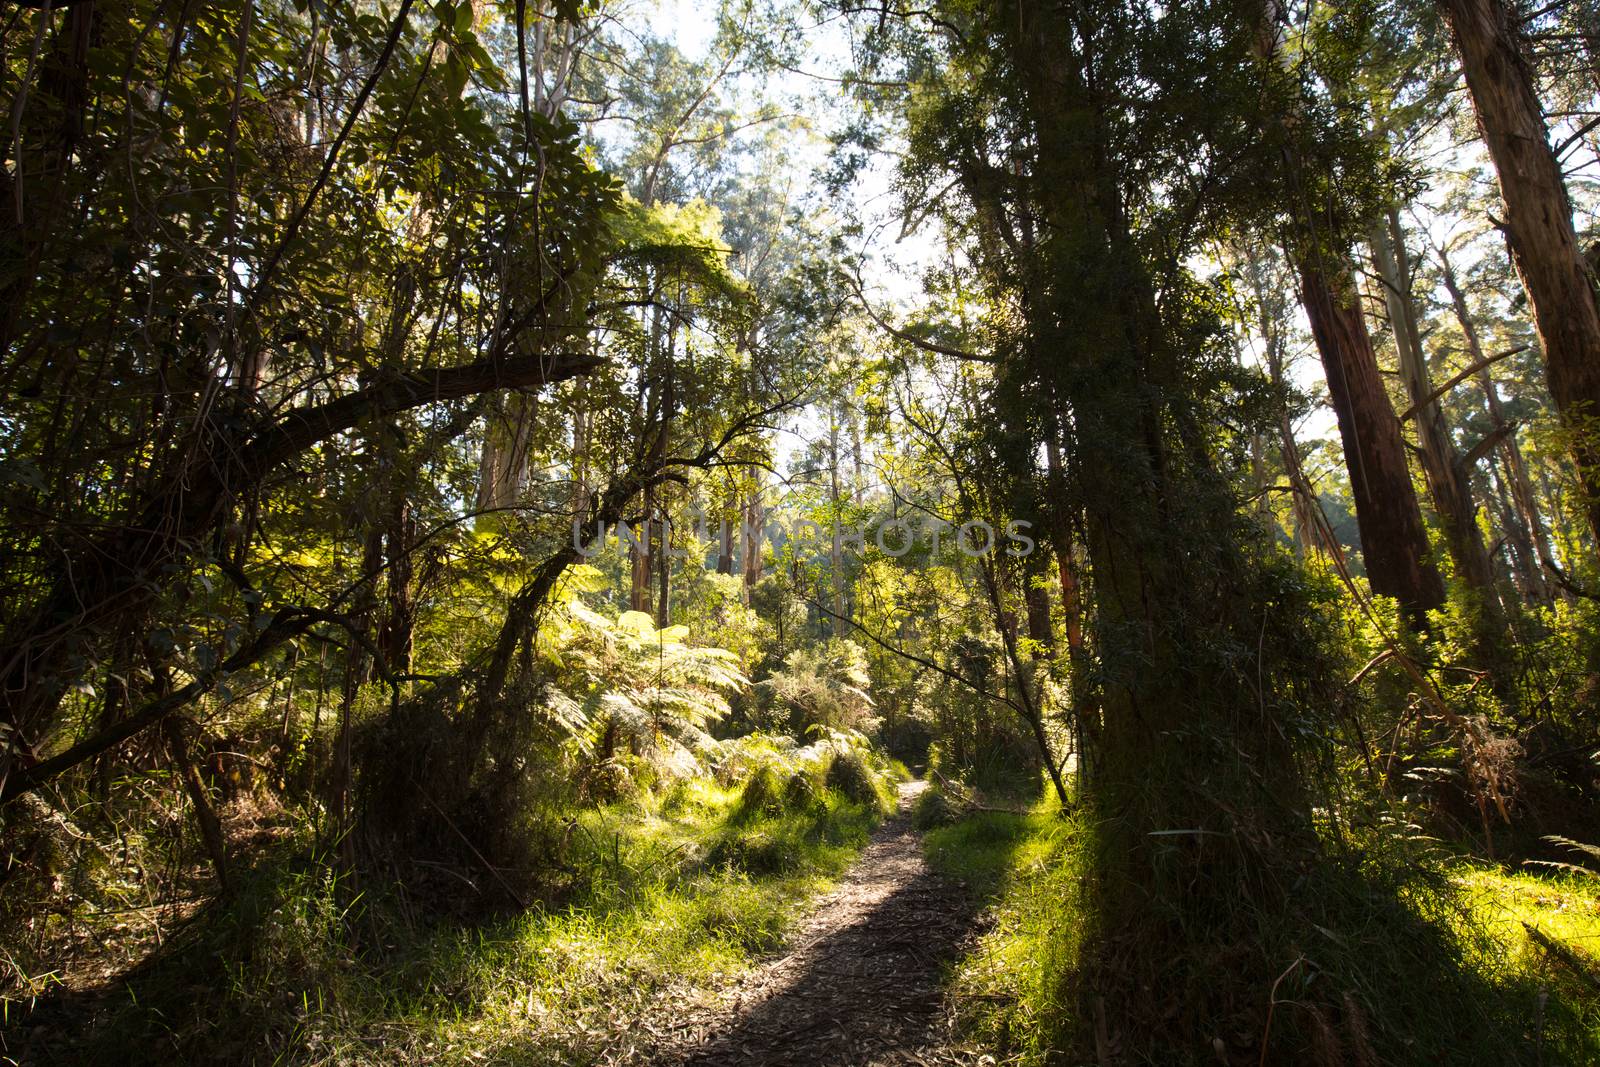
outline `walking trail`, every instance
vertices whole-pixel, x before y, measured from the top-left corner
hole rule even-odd
[[[910,823],[909,807],[926,783],[902,784],[897,812],[877,829],[865,851],[832,892],[824,896],[784,951],[735,984],[719,1004],[699,1009],[676,1024],[676,1039],[652,1061],[686,1067],[727,1067],[731,1065],[805,1065],[811,1067],[972,1064],[978,1057],[954,1047],[940,977],[975,929],[975,909],[963,887],[934,873],[924,861],[919,838]]]

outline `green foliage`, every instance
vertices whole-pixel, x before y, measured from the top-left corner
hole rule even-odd
[[[945,790],[930,788],[917,797],[911,811],[912,824],[917,830],[926,831],[950,825],[962,817],[963,813],[961,808]]]
[[[636,752],[664,748],[680,758],[700,752],[712,743],[706,727],[728,714],[728,695],[741,691],[749,684],[738,668],[738,656],[724,649],[690,644],[688,626],[672,626],[658,630],[649,614],[629,611],[613,620],[589,609],[576,597],[565,604],[565,625],[546,625],[541,631],[557,681],[546,697],[546,710],[576,735],[584,753],[610,760],[621,745],[631,746]]]
[[[770,765],[762,765],[747,779],[741,791],[737,813],[742,818],[748,820],[767,815],[781,814],[787,803],[786,789]]]
[[[832,640],[813,647],[798,648],[786,655],[782,667],[757,684],[762,704],[761,721],[802,734],[814,730],[868,733],[877,726],[865,653],[859,645],[847,640]]]
[[[1363,852],[1352,867],[1337,863],[1307,875],[1319,879],[1317,901],[1305,897],[1304,933],[1288,941],[1272,1031],[1218,1035],[1228,1052],[1269,1061],[1432,1063],[1443,1048],[1459,1063],[1588,1062],[1596,1052],[1592,993],[1581,979],[1538,950],[1520,924],[1530,920],[1570,944],[1592,937],[1600,920],[1600,901],[1592,887],[1440,862],[1415,843]],[[1041,808],[1028,815],[982,813],[930,831],[925,843],[934,868],[965,883],[993,908],[994,925],[959,967],[954,980],[967,1028],[993,1048],[1011,1051],[1024,1064],[1053,1062],[1054,1050],[1092,1039],[1094,996],[1074,986],[1091,921],[1083,886],[1092,878],[1092,824]],[[1172,967],[1200,967],[1213,946],[1197,941],[1193,958],[1173,959]],[[1523,1032],[1537,1002],[1545,1003],[1542,1037]],[[1261,937],[1286,937],[1275,918],[1262,915]],[[1107,1034],[1127,1048],[1138,1036]],[[1213,982],[1227,983],[1224,971],[1205,971]],[[1195,1049],[1192,1062],[1204,1062],[1209,1050]]]
[[[1385,1],[1299,6],[939,1],[909,11],[825,5],[828,25],[853,26],[852,68],[822,74],[840,184],[892,151],[900,213],[804,195],[814,117],[779,108],[764,75],[801,68],[811,14],[791,5],[725,4],[700,58],[623,11],[575,4],[303,2],[206,5],[20,4],[1,32],[0,95],[12,124],[0,187],[0,782],[99,736],[97,755],[1,810],[0,988],[8,1014],[59,984],[76,994],[128,963],[128,988],[81,1037],[92,1055],[330,1062],[602,1059],[601,1034],[718,981],[776,943],[790,909],[845,864],[908,774],[884,749],[940,777],[913,810],[935,863],[993,906],[994,929],[957,975],[974,1033],[1023,1059],[1419,1062],[1436,1055],[1593,1061],[1596,1013],[1579,971],[1521,922],[1568,946],[1599,936],[1586,868],[1600,830],[1595,773],[1600,667],[1595,555],[1538,347],[1436,12]],[[1499,573],[1415,627],[1367,588],[1350,478],[1316,383],[1298,367],[1297,267],[1360,268],[1358,238],[1388,208],[1405,208],[1427,249],[1411,281],[1438,396]],[[1576,216],[1592,216],[1593,58],[1573,51],[1595,13],[1588,0],[1523,13],[1553,143],[1564,144]],[[972,560],[926,527],[1031,522],[1033,554]],[[877,287],[893,229],[933,244],[917,295]],[[122,722],[179,693],[194,767]],[[984,797],[1032,799],[1048,772],[1076,769],[1077,811],[987,812]],[[687,529],[694,513],[811,529],[776,546]],[[235,890],[215,902],[195,815],[219,809]],[[920,531],[899,555],[866,539],[830,553],[830,532],[910,518]],[[578,376],[506,388],[508,368],[575,364]],[[629,549],[615,526],[665,517],[673,532]],[[1543,879],[1461,859],[1471,852],[1565,872]],[[75,1042],[72,996],[36,1016]],[[1369,321],[1385,378],[1397,324]],[[262,656],[243,655],[285,622],[306,624]],[[446,398],[437,384],[465,367],[475,384]],[[583,527],[613,534],[578,564]]]
[[[876,805],[881,803],[879,785],[864,756],[856,749],[845,749],[835,754],[828,766],[825,782],[827,788],[836,791],[854,803]]]
[[[826,783],[819,783],[817,775],[801,767],[790,774],[783,787],[783,804],[791,810],[804,810],[820,800],[826,787]]]
[[[386,1062],[458,1063],[579,1056],[614,1033],[596,1021],[643,1020],[663,1003],[736,974],[778,943],[796,907],[838,874],[864,843],[878,809],[832,797],[799,813],[775,812],[744,818],[739,793],[704,778],[684,778],[659,800],[648,794],[578,814],[559,862],[565,878],[540,907],[481,926],[412,926],[413,883],[373,882],[357,898],[321,867],[306,867],[289,847],[249,876],[224,911],[189,931],[131,983],[129,993],[99,1024],[72,1035],[63,1053],[83,1062],[147,1063],[280,1056],[294,1063],[329,1054],[369,1062],[370,1042],[381,1039]],[[464,869],[460,877],[487,878],[483,870]]]

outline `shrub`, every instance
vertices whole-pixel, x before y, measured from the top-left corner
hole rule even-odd
[[[852,802],[870,805],[882,805],[874,775],[864,756],[852,747],[837,752],[828,767],[825,779],[826,787],[834,790]]]
[[[784,809],[784,796],[777,777],[770,766],[759,766],[745,783],[734,812],[735,818],[742,821],[760,816],[781,814]]]
[[[816,775],[804,769],[796,771],[789,776],[784,788],[784,803],[789,809],[798,811],[810,807],[820,799],[821,792]]]
[[[911,814],[913,826],[920,831],[924,831],[950,825],[962,818],[965,813],[962,807],[954,802],[944,791],[937,789],[928,789],[919,796],[913,806]]]

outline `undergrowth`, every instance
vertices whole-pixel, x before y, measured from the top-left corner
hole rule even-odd
[[[780,782],[770,803],[750,804],[745,795],[770,769],[733,785],[698,777],[575,814],[566,826],[563,900],[485,923],[430,925],[416,913],[401,883],[354,885],[292,839],[246,875],[228,907],[202,917],[94,1005],[45,1003],[30,1021],[34,1061],[66,1063],[473,1063],[587,1063],[617,1040],[654,1043],[647,1021],[660,998],[718,986],[779,943],[797,903],[817,892],[855,857],[884,808],[880,799],[861,803],[824,784],[828,768],[819,765],[815,791],[789,798]],[[461,880],[483,880],[486,871],[455,871]]]
[[[1220,1023],[1211,1048],[1194,1048],[1190,1062],[1328,1064],[1592,1064],[1600,1061],[1600,877],[1511,871],[1446,855],[1426,842],[1389,832],[1330,853],[1314,884],[1296,886],[1294,915],[1258,917],[1265,943],[1283,945],[1283,973],[1274,989],[1239,990],[1273,1007],[1269,1033],[1232,1033]],[[1095,828],[1085,816],[1042,803],[1027,813],[981,812],[929,830],[924,843],[932,866],[965,882],[988,906],[994,922],[977,947],[956,966],[951,990],[968,1034],[977,1044],[1025,1064],[1098,1062],[1141,1063],[1136,1045],[1094,1019],[1094,993],[1074,987],[1086,953],[1096,951],[1087,904]],[[1539,930],[1559,947],[1553,951],[1537,944],[1527,928]]]

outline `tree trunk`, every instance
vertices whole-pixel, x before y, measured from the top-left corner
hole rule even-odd
[[[1218,923],[1259,861],[1242,842],[1272,840],[1275,848],[1309,847],[1312,820],[1287,737],[1229,666],[1195,655],[1198,648],[1233,642],[1254,649],[1273,614],[1240,540],[1257,525],[1240,519],[1204,448],[1180,429],[1191,416],[1180,350],[1167,333],[1142,252],[1125,217],[1118,162],[1103,133],[1105,99],[1097,84],[1095,28],[1040,0],[1023,0],[996,19],[1011,48],[1038,155],[1029,187],[1037,199],[1041,290],[1032,296],[1022,371],[1036,375],[1071,417],[1075,498],[1082,501],[1094,594],[1100,701],[1092,795],[1096,867],[1089,919],[1100,955],[1086,954],[1084,985],[1129,1018],[1160,1018],[1160,1004],[1180,995],[1170,962],[1197,935],[1188,923]],[[1205,1006],[1185,1003],[1187,1017],[1206,1018]],[[1232,943],[1235,933],[1216,927],[1205,933]],[[1278,907],[1264,895],[1251,906]]]
[[[1057,439],[1058,419],[1053,419],[1046,445],[1047,481],[1052,499],[1050,509],[1054,545],[1063,605],[1065,629],[1069,650],[1075,658],[1085,653],[1080,590],[1073,554],[1072,522],[1067,510],[1066,476]]]
[[[587,505],[590,489],[589,449],[589,429],[592,417],[586,402],[580,399],[578,409],[573,416],[572,449],[573,513],[580,516]]]
[[[386,614],[379,645],[389,671],[396,674],[410,674],[413,669],[414,633],[416,611],[412,585],[415,570],[412,552],[417,522],[404,492],[394,491],[395,498],[385,536],[385,556]]]
[[[1297,201],[1289,205],[1303,232],[1299,247],[1291,250],[1299,268],[1301,301],[1310,324],[1336,414],[1360,532],[1362,556],[1373,592],[1395,598],[1412,626],[1423,625],[1426,612],[1444,605],[1445,588],[1430,558],[1427,537],[1411,479],[1400,427],[1385,390],[1348,257],[1348,235],[1334,231],[1315,205]],[[1262,61],[1283,63],[1284,10],[1277,0],[1265,0],[1255,25],[1255,51]],[[1291,147],[1283,150],[1293,189],[1306,186],[1303,163]],[[1276,115],[1277,122],[1287,125],[1302,119],[1298,113]]]
[[[716,573],[730,576],[733,572],[735,553],[735,533],[733,528],[740,519],[736,506],[736,496],[730,493],[719,505],[717,533],[718,541],[718,553],[716,567]]]
[[[654,612],[657,629],[665,629],[670,623],[671,561],[671,522],[668,510],[663,503],[656,527],[656,540],[653,554],[657,568],[657,588]]]
[[[216,875],[220,891],[227,892],[230,887],[226,854],[225,838],[221,822],[213,807],[207,790],[191,758],[184,729],[185,721],[176,715],[163,719],[162,730],[169,756],[183,783],[194,810],[203,843]]]
[[[1413,411],[1425,477],[1456,573],[1478,601],[1472,606],[1479,616],[1479,641],[1486,653],[1496,651],[1503,637],[1503,620],[1490,559],[1479,530],[1468,474],[1451,436],[1439,401],[1431,398],[1432,386],[1412,295],[1412,273],[1397,212],[1391,209],[1370,235],[1370,244],[1396,347],[1401,378]]]
[[[504,509],[514,505],[527,482],[530,444],[538,409],[537,397],[514,395],[508,402],[504,416],[499,419],[492,417],[487,419],[480,463],[480,477],[476,506],[481,511]]]
[[[1548,604],[1552,602],[1552,594],[1542,568],[1543,561],[1553,559],[1549,542],[1523,455],[1514,432],[1506,432],[1501,440],[1500,448],[1510,482],[1511,497],[1521,529],[1512,534],[1513,542],[1530,541],[1535,558],[1532,574],[1528,576],[1528,590],[1537,603]],[[1440,247],[1436,251],[1440,264],[1442,281],[1451,299],[1452,307],[1466,342],[1469,364],[1481,366],[1485,357],[1479,333],[1446,251]],[[1498,391],[1489,368],[1483,365],[1477,376],[1495,432],[1502,431],[1506,423]]]
[[[655,490],[646,490],[644,498],[644,518],[637,528],[630,549],[630,607],[632,611],[654,614],[651,581],[653,573],[652,546],[658,524],[655,506]]]
[[[751,590],[761,581],[763,570],[762,551],[766,517],[762,496],[762,487],[759,485],[747,495],[743,513],[741,534],[742,548],[742,567],[744,583],[744,602],[748,604]]]
[[[1084,633],[1084,614],[1073,530],[1073,516],[1070,512],[1067,480],[1059,441],[1063,416],[1053,410],[1047,417],[1045,446],[1047,487],[1049,491],[1048,515],[1051,525],[1050,536],[1055,555],[1063,608],[1064,634],[1067,644],[1073,745],[1078,762],[1076,772],[1080,790],[1084,788],[1091,770],[1089,761],[1094,751],[1099,710],[1094,704],[1091,682],[1092,665]]]
[[[1348,274],[1341,274],[1336,285],[1308,260],[1300,269],[1302,299],[1325,371],[1330,397],[1337,418],[1351,485],[1367,575],[1375,593],[1395,598],[1414,624],[1444,603],[1444,586],[1428,555],[1428,542],[1411,479],[1399,423],[1385,390],[1355,285]]]
[[[660,465],[664,460],[670,444],[673,423],[676,413],[676,367],[674,363],[678,333],[678,318],[674,317],[667,328],[664,349],[658,356],[658,377],[661,382],[659,419],[651,453],[652,465]],[[666,497],[666,486],[658,490],[658,519],[654,553],[657,570],[657,589],[655,615],[658,628],[669,626],[672,554],[670,507]],[[681,283],[677,292],[680,306],[686,301]]]
[[[1565,425],[1570,429],[1590,529],[1600,545],[1600,438],[1594,421],[1600,417],[1600,308],[1592,269],[1580,253],[1561,167],[1550,144],[1532,73],[1522,47],[1517,13],[1499,0],[1438,0],[1449,23],[1488,151],[1495,165],[1506,210],[1505,233],[1515,267],[1529,298],[1544,354],[1549,387]]]
[[[832,592],[833,629],[835,638],[842,639],[848,635],[848,621],[845,609],[845,580],[842,551],[841,498],[839,471],[841,459],[839,448],[839,426],[837,402],[830,402],[829,420],[830,492],[831,519],[830,526],[830,573]]]

